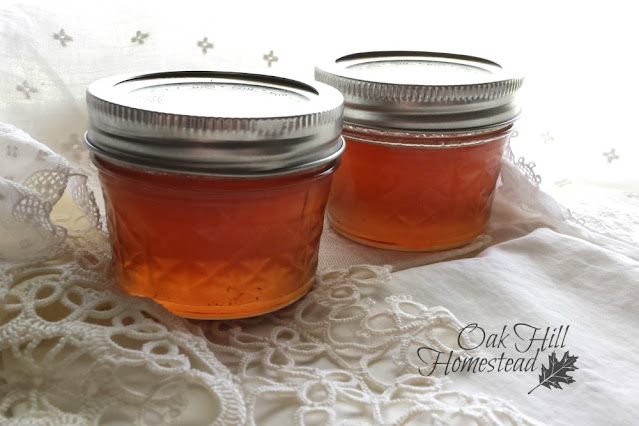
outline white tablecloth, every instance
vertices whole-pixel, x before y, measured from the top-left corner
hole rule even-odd
[[[518,353],[515,344],[523,350],[529,343],[517,337],[512,328],[519,322],[541,328],[537,337],[543,337],[547,328],[559,330],[562,325],[564,330],[559,342],[566,347],[556,349],[559,359],[566,352],[578,357],[575,371],[570,374],[576,382],[562,385],[562,390],[541,387],[528,394],[537,384],[542,364],[548,367],[548,357],[555,349],[549,348],[539,353],[535,372],[497,372],[468,374],[450,373],[453,389],[501,397],[512,401],[522,412],[548,424],[563,425],[629,425],[635,423],[638,415],[639,378],[637,346],[639,317],[639,262],[581,240],[541,228],[527,235],[491,247],[474,258],[441,263],[394,273],[390,293],[407,294],[429,306],[443,305],[450,309],[463,324],[476,323],[485,330],[487,339],[492,332],[501,335],[504,325],[509,335],[501,348],[483,347],[482,356],[489,358],[498,357],[505,351],[507,358],[533,357],[542,342],[536,341],[528,352]],[[527,326],[519,327],[523,339],[530,339]],[[482,339],[477,331],[473,336]],[[475,356],[479,349],[470,351]]]
[[[400,2],[394,5],[397,17],[362,2],[318,5],[315,15],[287,13],[300,7],[285,1],[250,6],[184,3],[166,9],[151,1],[102,3],[89,10],[85,1],[63,0],[47,3],[12,0],[0,5],[0,124],[0,171],[0,423],[7,424],[386,424],[634,424],[638,415],[637,296],[639,281],[639,182],[629,100],[637,97],[631,66],[622,66],[637,32],[624,8],[581,10],[578,20],[571,8],[543,2],[523,14],[513,13],[510,3],[424,6]],[[519,60],[528,78],[519,136],[510,142],[516,155],[505,159],[489,231],[476,245],[455,251],[425,254],[395,253],[363,248],[327,230],[322,240],[317,286],[304,299],[286,310],[253,319],[229,322],[190,322],[171,315],[151,301],[128,297],[116,288],[109,261],[100,191],[80,138],[87,126],[83,91],[93,79],[116,73],[160,68],[239,69],[310,78],[314,61],[337,45],[358,50],[362,43],[354,37],[343,37],[347,28],[368,37],[367,47],[462,51]],[[544,329],[569,328],[555,354],[576,356],[574,382],[551,389],[538,385],[542,365],[548,367],[552,348],[539,352],[535,371],[419,374],[429,368],[417,355],[422,346],[448,354],[462,328],[475,322],[489,335],[505,333],[504,347],[467,350],[465,356],[485,358],[532,357],[533,351],[516,352],[513,328],[520,322]],[[604,35],[590,31],[614,11],[616,20]],[[431,17],[428,25],[407,25],[401,16]]]

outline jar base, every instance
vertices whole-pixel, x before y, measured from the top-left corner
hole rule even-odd
[[[340,235],[357,243],[376,248],[395,251],[414,252],[431,252],[449,250],[465,246],[475,241],[483,235],[483,233],[458,242],[436,245],[430,245],[419,247],[407,247],[391,243],[369,239],[352,234],[334,222],[328,214],[327,217],[328,222],[332,228],[334,230]]]
[[[153,299],[156,302],[160,304],[176,315],[189,319],[210,320],[225,320],[238,319],[252,317],[270,313],[276,311],[296,302],[306,294],[312,286],[315,278],[312,278],[293,292],[274,300],[255,302],[237,306],[201,306],[185,305]]]

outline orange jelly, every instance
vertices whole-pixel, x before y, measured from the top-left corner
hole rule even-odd
[[[247,317],[272,311],[287,305],[304,295],[311,287],[317,265],[319,242],[332,178],[345,144],[341,137],[342,97],[336,90],[320,83],[312,85],[274,77],[246,74],[206,72],[167,73],[114,77],[98,81],[90,87],[87,95],[91,125],[86,136],[102,185],[118,283],[129,294],[151,298],[182,317],[216,319]]]
[[[441,249],[468,243],[483,233],[488,221],[502,154],[510,132],[510,128],[473,136],[452,134],[424,137],[377,132],[375,138],[388,144],[381,144],[369,141],[372,134],[359,132],[352,128],[346,128],[344,134],[348,147],[342,158],[342,165],[336,174],[334,188],[331,194],[327,214],[331,225],[342,234],[367,245],[400,250],[426,250]]]
[[[316,79],[340,90],[345,98],[344,128],[343,135],[347,143],[340,170],[336,173],[327,209],[328,218],[332,227],[344,236],[367,245],[395,250],[424,251],[445,249],[467,244],[485,232],[489,218],[502,155],[520,110],[514,96],[524,80],[511,74],[494,62],[471,56],[428,52],[387,51],[355,53],[341,57],[316,67]]]
[[[117,166],[106,161],[96,159],[103,188],[115,264],[120,284],[128,293],[153,298],[175,313],[192,318],[220,318],[249,316],[278,309],[301,297],[311,286],[318,259],[318,249],[326,201],[330,188],[334,165],[292,176],[255,179],[239,179],[157,174]]]

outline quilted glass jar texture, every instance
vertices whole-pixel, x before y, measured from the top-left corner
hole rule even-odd
[[[345,145],[340,135],[342,124],[342,97],[336,90],[322,84],[313,85],[267,76],[233,73],[185,72],[115,77],[93,83],[87,94],[91,125],[85,137],[102,183],[117,275],[120,286],[130,294],[152,298],[173,312],[186,317],[215,319],[247,317],[275,310],[295,301],[310,289],[316,269],[325,208],[333,175]]]
[[[391,132],[372,132],[347,126],[343,133],[348,147],[342,158],[342,165],[335,177],[327,214],[330,223],[338,232],[364,244],[392,249],[424,251],[450,248],[466,244],[483,234],[488,222],[504,148],[512,131],[510,126],[486,133],[435,135],[402,135]]]
[[[440,250],[467,244],[484,233],[488,222],[502,154],[521,110],[514,96],[524,80],[491,61],[466,55],[425,52],[387,51],[349,54],[316,66],[316,79],[339,89],[345,97],[344,136],[348,144],[328,202],[327,215],[333,228],[348,238],[368,245],[397,250],[420,251]]]

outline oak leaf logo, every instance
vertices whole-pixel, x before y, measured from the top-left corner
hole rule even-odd
[[[549,365],[547,369],[543,364],[541,372],[539,376],[539,384],[527,393],[529,394],[540,386],[544,386],[550,389],[554,388],[563,389],[560,383],[569,384],[576,382],[572,377],[566,374],[579,368],[575,367],[575,363],[578,358],[577,356],[570,356],[567,350],[561,360],[558,360],[554,351],[549,357]]]

